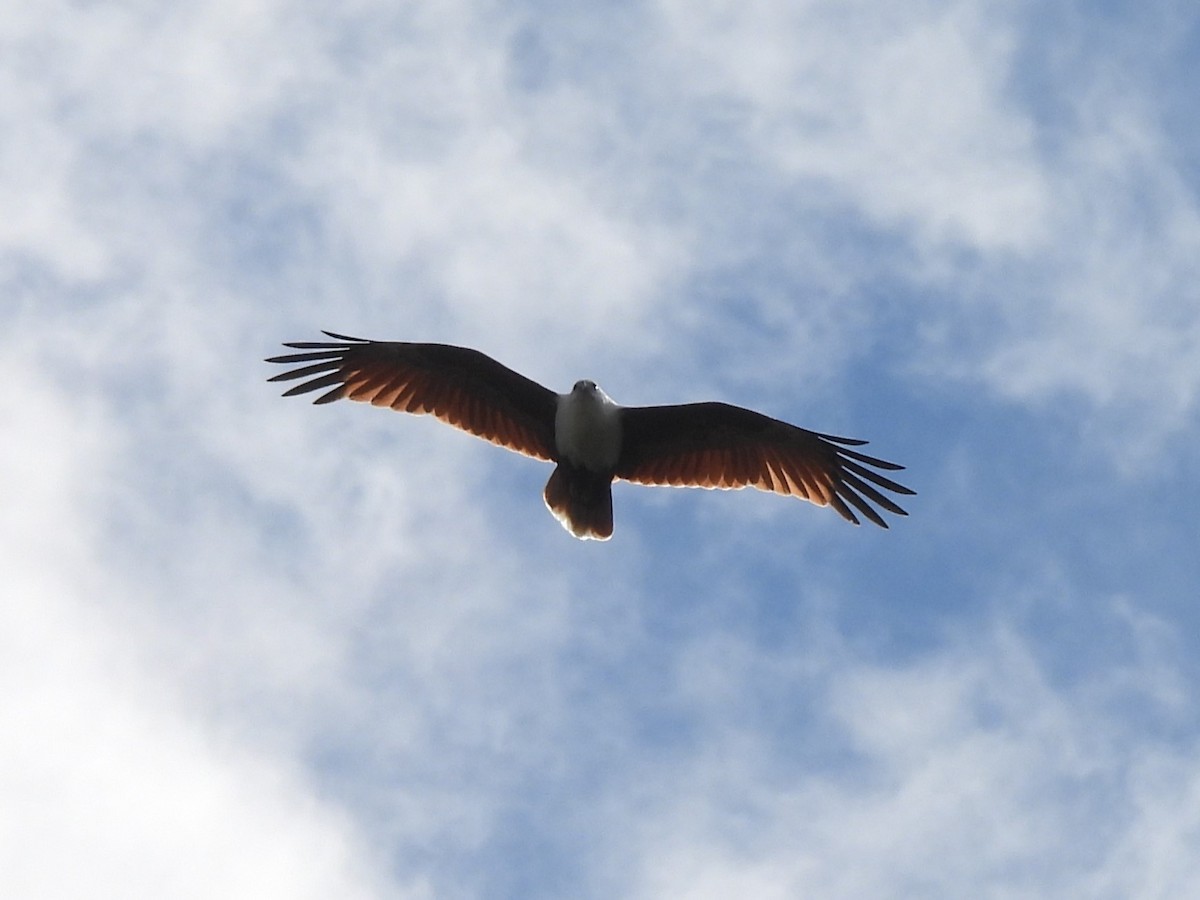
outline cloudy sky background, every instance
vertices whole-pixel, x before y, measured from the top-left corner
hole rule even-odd
[[[1200,488],[1200,119],[1200,14],[1193,3],[772,2],[546,3],[56,2],[9,4],[0,15],[0,429],[0,895],[15,897],[469,898],[474,897],[1181,897],[1200,893]],[[830,511],[766,495],[616,488],[616,537],[608,544],[574,542],[540,504],[547,468],[419,418],[279,398],[262,358],[319,330],[473,345],[557,390],[590,376],[624,404],[726,399],[826,432],[863,437],[920,492],[890,531],[849,527]]]

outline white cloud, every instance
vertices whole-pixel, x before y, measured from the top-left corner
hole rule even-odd
[[[1105,860],[1086,884],[1086,891],[1094,896],[1168,898],[1194,892],[1200,884],[1200,866],[1192,849],[1200,835],[1200,816],[1197,812],[1200,795],[1200,777],[1196,774],[1200,751],[1193,747],[1187,754],[1149,750],[1131,766],[1129,801],[1133,811],[1130,823]]]
[[[1110,438],[1098,431],[1088,438],[1108,443],[1107,449],[1130,469],[1153,455],[1165,438],[1191,425],[1200,389],[1200,302],[1200,208],[1171,158],[1173,152],[1154,122],[1120,94],[1086,98],[1082,128],[1055,178],[1055,242],[1044,259],[1045,270],[1025,302],[996,299],[1007,321],[1001,337],[987,353],[981,375],[1007,396],[1035,402],[1070,395],[1086,397],[1100,409]]]
[[[1159,897],[1187,895],[1200,883],[1200,870],[1181,848],[1193,836],[1198,819],[1189,806],[1197,748],[1194,742],[1176,743],[1112,719],[1110,703],[1127,701],[1125,675],[1101,684],[1072,687],[1051,683],[1026,641],[1006,626],[979,634],[963,634],[914,664],[871,664],[842,647],[818,646],[800,678],[788,661],[756,651],[751,673],[735,665],[732,686],[743,710],[754,710],[766,695],[796,691],[797,713],[813,722],[803,738],[774,730],[752,712],[734,721],[720,714],[693,757],[653,773],[652,801],[637,812],[640,874],[636,896],[718,897],[750,892],[758,896],[896,897],[1045,895]],[[1157,694],[1157,647],[1146,647],[1133,664],[1142,690]],[[729,672],[727,647],[711,663]],[[1167,797],[1167,785],[1182,788],[1182,795]],[[809,707],[816,684],[818,704]]]
[[[1034,151],[1032,125],[1007,95],[1015,38],[1011,24],[973,3],[930,3],[901,6],[761,3],[739,4],[711,3],[697,9],[697,4],[668,4],[669,30],[697,81],[696,93],[722,96],[743,105],[756,165],[774,165],[784,178],[822,180],[886,228],[913,225],[920,240],[965,245],[988,252],[1028,248],[1039,243],[1048,199]]]
[[[5,358],[6,394],[0,412],[5,431],[22,439],[5,443],[0,465],[0,539],[5,577],[0,678],[7,699],[0,714],[0,784],[6,799],[0,819],[0,893],[24,897],[246,896],[271,897],[374,896],[381,877],[361,835],[340,811],[318,799],[296,764],[239,745],[188,712],[166,667],[145,665],[152,656],[138,584],[125,581],[96,554],[101,523],[89,512],[116,436],[87,399],[70,401],[23,369],[27,356]]]
[[[543,336],[535,351],[562,367],[585,342],[613,340],[618,334],[636,331],[679,251],[670,238],[651,224],[633,222],[567,178],[532,166],[511,125],[500,123],[483,127],[466,121],[436,161],[370,133],[322,135],[300,166],[300,178],[327,200],[337,231],[354,239],[355,255],[378,266],[419,259],[420,283],[410,290],[427,294],[409,301],[393,287],[377,303],[376,319],[391,319],[410,302],[443,304],[442,314],[468,339],[502,348],[530,343],[522,336],[532,330]]]

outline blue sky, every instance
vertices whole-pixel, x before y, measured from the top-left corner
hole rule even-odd
[[[0,17],[0,283],[6,320],[0,422],[0,687],[0,895],[25,897],[606,898],[1184,897],[1200,892],[1200,555],[1197,550],[1200,324],[1199,14],[1192,3],[824,3],[418,4],[224,0],[206,3],[29,3]],[[559,391],[588,376],[626,405],[725,399],[822,431],[865,438],[920,492],[890,531],[850,527],[830,511],[774,496],[616,487],[616,537],[606,545],[571,540],[539,500],[549,468],[419,418],[281,399],[261,359],[324,328],[370,337],[472,345]]]

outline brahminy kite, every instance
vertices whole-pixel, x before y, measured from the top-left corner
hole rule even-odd
[[[898,516],[908,513],[878,489],[909,496],[916,493],[873,470],[896,471],[904,467],[847,448],[865,445],[865,441],[812,432],[750,410],[719,402],[640,407],[620,407],[591,380],[579,380],[568,394],[558,394],[475,350],[442,344],[375,341],[322,332],[337,342],[291,342],[283,345],[299,352],[269,358],[267,362],[299,366],[270,378],[271,382],[307,379],[285,392],[284,397],[329,389],[314,400],[317,405],[347,398],[414,414],[430,414],[451,425],[511,450],[557,464],[542,494],[547,507],[569,532],[581,539],[608,540],[613,530],[611,487],[614,478],[647,485],[734,489],[751,487],[833,507],[846,521],[859,525],[855,510],[879,527],[889,527],[872,504]]]

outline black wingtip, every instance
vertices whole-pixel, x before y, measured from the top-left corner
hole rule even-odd
[[[331,338],[340,341],[351,343],[370,343],[371,341],[367,339],[346,335],[325,330],[322,330],[322,333]]]
[[[862,446],[870,443],[866,440],[850,438],[821,433],[817,433],[817,436],[827,441],[846,446]]]

